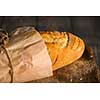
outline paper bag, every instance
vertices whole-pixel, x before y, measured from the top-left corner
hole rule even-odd
[[[11,61],[12,66],[13,70],[13,82],[26,82],[43,78],[47,77],[52,76],[52,64],[50,58],[48,54],[47,48],[39,33],[33,28],[35,27],[22,27],[17,29],[10,34],[12,34],[9,40],[8,46],[6,48],[8,54]],[[11,82],[11,78],[12,78],[10,73],[11,69],[9,66],[9,61],[4,51],[5,50],[1,50],[0,55],[0,82]]]

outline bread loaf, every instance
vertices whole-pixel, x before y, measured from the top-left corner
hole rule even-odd
[[[49,32],[43,31],[39,33],[40,32],[36,31],[34,27],[21,27],[19,28],[18,28],[14,31],[13,31],[11,36],[7,45],[4,50],[1,46],[0,51],[0,82],[25,82],[40,79],[52,76],[53,74],[52,72],[57,69],[61,68],[66,65],[70,64],[81,57],[84,51],[85,45],[83,41],[78,37],[70,33],[64,32],[59,32],[55,31],[53,32]],[[4,37],[1,33],[1,42],[6,40],[2,37]],[[3,42],[3,44],[6,44],[6,42]]]
[[[48,51],[52,62],[52,66],[53,70],[59,69],[60,68],[66,65],[70,64],[75,61],[81,57],[83,53],[85,48],[85,44],[84,44],[83,40],[76,36],[70,33],[64,32],[59,32],[55,31],[53,32],[44,31],[40,32],[40,33],[43,39],[47,46]]]

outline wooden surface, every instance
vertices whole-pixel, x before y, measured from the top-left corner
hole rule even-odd
[[[100,74],[96,63],[95,60],[92,49],[91,48],[87,48],[86,50],[85,48],[85,51],[83,55],[80,59],[69,65],[55,71],[54,70],[54,75],[51,77],[47,78],[34,81],[31,82],[35,83],[72,83],[70,82],[75,83],[88,83],[92,82],[92,83],[96,82],[96,83],[100,82]]]

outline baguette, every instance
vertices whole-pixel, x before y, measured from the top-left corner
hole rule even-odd
[[[85,47],[84,41],[78,37],[70,33],[65,32],[61,32],[55,31],[53,32],[44,31],[40,32],[40,33],[47,47],[50,58],[51,58],[53,71],[63,67],[64,66],[70,64],[79,59],[82,55],[84,51]]]

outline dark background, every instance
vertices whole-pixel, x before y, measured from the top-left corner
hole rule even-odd
[[[14,30],[16,28],[22,26],[36,26],[34,27],[38,30],[53,30],[64,31],[71,32],[76,35],[80,37],[85,41],[87,45],[92,47],[93,48],[96,59],[97,64],[100,66],[100,59],[99,61],[100,55],[100,17],[68,17],[70,16],[64,17],[60,17],[62,16],[58,17],[54,16],[46,17],[47,16],[43,17],[39,17],[41,16],[35,17],[29,16],[25,17],[19,16],[10,17],[12,16],[7,17],[9,16],[1,16],[0,19],[0,27],[6,29],[9,33],[10,35],[10,32]]]

